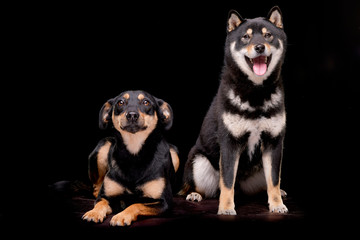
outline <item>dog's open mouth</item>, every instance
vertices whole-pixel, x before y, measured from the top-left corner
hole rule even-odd
[[[268,56],[261,56],[254,58],[249,58],[245,56],[245,58],[250,68],[254,70],[253,71],[256,75],[261,76],[265,74],[271,60],[272,55]]]

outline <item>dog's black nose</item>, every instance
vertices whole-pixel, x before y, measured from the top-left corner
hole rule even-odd
[[[134,122],[137,121],[138,117],[139,119],[139,114],[137,112],[131,111],[133,112],[128,112],[126,115],[127,120],[130,121]]]
[[[265,50],[265,45],[261,44],[259,44],[254,47],[254,48],[257,53],[263,53]]]

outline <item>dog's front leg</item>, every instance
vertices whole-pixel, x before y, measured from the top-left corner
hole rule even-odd
[[[163,201],[161,199],[159,202],[149,203],[136,203],[131,205],[121,212],[112,217],[110,224],[112,226],[129,226],[132,222],[137,220],[138,216],[154,216],[158,215],[163,212],[166,211],[168,205]]]
[[[103,222],[103,221],[106,216],[107,215],[112,213],[112,210],[107,200],[103,198],[101,198],[95,205],[93,209],[87,212],[83,215],[82,219],[88,221],[88,222],[92,221],[96,223],[99,222]]]
[[[282,156],[282,140],[276,146],[267,148],[263,153],[262,159],[267,188],[268,199],[269,207],[269,211],[272,212],[284,213],[289,212],[287,208],[283,203],[281,194],[280,183],[281,166]]]
[[[238,165],[239,159],[239,151],[232,148],[230,144],[225,144],[221,147],[220,162],[220,195],[219,202],[218,215],[236,215],[234,200],[234,184],[237,172]]]

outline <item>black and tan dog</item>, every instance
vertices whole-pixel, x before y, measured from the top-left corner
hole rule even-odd
[[[230,11],[227,26],[227,36],[225,46],[225,56],[219,89],[204,119],[200,133],[195,145],[190,151],[184,173],[184,186],[180,194],[186,194],[188,200],[200,200],[204,197],[217,197],[220,191],[218,214],[229,215],[235,215],[234,192],[236,186],[248,195],[267,189],[269,208],[271,212],[284,213],[288,211],[282,200],[280,185],[280,177],[286,117],[285,110],[283,85],[281,77],[281,69],[285,53],[286,43],[286,35],[283,30],[282,14],[278,7],[273,7],[266,18],[243,19],[236,11]]]
[[[101,129],[114,127],[114,136],[101,140],[89,157],[89,175],[94,187],[94,194],[96,201],[94,208],[83,215],[84,220],[96,222],[102,222],[107,214],[119,211],[110,221],[111,226],[125,226],[136,220],[139,215],[148,216],[158,215],[166,211],[172,204],[172,188],[171,183],[180,164],[176,147],[169,144],[163,137],[163,131],[171,128],[173,119],[173,114],[170,105],[144,91],[126,91],[106,102],[100,111],[99,118],[99,125]]]

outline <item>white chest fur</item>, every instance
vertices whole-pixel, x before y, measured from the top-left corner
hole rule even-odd
[[[248,144],[249,156],[251,156],[254,151],[256,145],[259,143],[262,132],[266,132],[271,134],[274,137],[278,136],[280,132],[284,129],[286,121],[286,116],[285,111],[282,111],[277,114],[269,118],[264,117],[260,117],[255,119],[249,119],[239,114],[232,113],[228,112],[223,112],[222,117],[224,124],[227,129],[233,136],[238,138],[247,133],[250,133],[248,140]],[[256,109],[250,105],[248,101],[243,101],[231,88],[227,94],[228,100],[229,98],[231,104],[236,107],[241,111],[254,112]],[[262,106],[257,108],[262,111],[268,111],[269,109],[278,107],[282,102],[282,93],[279,88],[272,94],[271,93],[270,99],[265,101]]]
[[[271,134],[271,136],[275,137],[279,135],[282,130],[284,129],[286,121],[286,115],[284,111],[269,118],[262,117],[257,119],[247,119],[242,116],[238,114],[234,114],[229,112],[225,112],[221,115],[225,126],[230,133],[235,137],[240,137],[245,134],[249,132],[250,134],[248,141],[249,157],[253,152],[255,147],[258,143],[262,132],[266,132]]]

